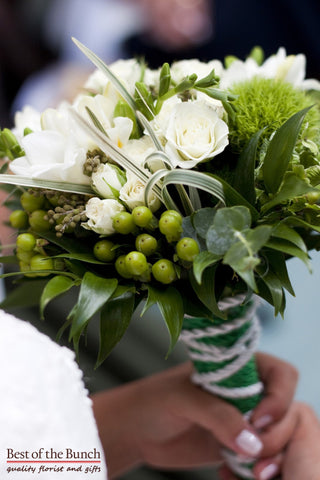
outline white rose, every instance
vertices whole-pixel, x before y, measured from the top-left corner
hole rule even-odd
[[[125,210],[124,206],[116,200],[112,199],[104,199],[102,200],[96,197],[92,197],[87,203],[85,213],[88,218],[87,222],[81,224],[84,229],[91,230],[102,235],[111,235],[116,232],[113,227],[113,219],[116,214],[124,210]]]
[[[133,174],[127,171],[127,176],[128,180],[120,190],[120,199],[125,202],[129,209],[133,210],[135,207],[145,205],[144,195],[145,191],[145,185]],[[154,193],[150,193],[149,198],[149,207],[152,211],[156,211],[160,207],[161,203]]]
[[[119,197],[119,192],[121,188],[126,182],[126,176],[124,172],[117,166],[106,163],[107,164],[100,164],[96,172],[93,172],[91,178],[92,185],[99,195],[100,195],[104,198],[111,198],[115,199]]]
[[[201,162],[207,161],[223,151],[228,144],[228,127],[226,123],[220,119],[218,113],[209,104],[199,101],[197,102],[186,102],[176,105],[172,112],[166,133],[167,143],[165,149],[171,159],[174,166],[184,168],[192,168]]]
[[[128,156],[135,164],[139,166],[143,166],[146,159],[149,155],[156,151],[155,147],[153,142],[149,136],[146,135],[138,139],[132,139],[127,142],[123,147],[123,152],[128,155]]]

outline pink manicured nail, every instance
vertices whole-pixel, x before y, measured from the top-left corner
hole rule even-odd
[[[251,456],[255,456],[259,454],[263,447],[262,443],[258,437],[252,432],[248,430],[245,429],[241,431],[241,432],[235,440],[237,445],[247,454]]]
[[[279,469],[278,465],[274,464],[270,464],[264,468],[261,472],[259,478],[261,480],[269,480],[272,478],[278,473]]]
[[[253,424],[256,429],[262,429],[269,425],[273,422],[273,418],[271,415],[267,414],[257,419]]]

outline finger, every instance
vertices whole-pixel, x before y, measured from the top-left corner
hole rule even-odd
[[[219,475],[219,479],[222,480],[237,480],[237,479],[226,466],[224,466],[218,471]]]
[[[256,478],[260,480],[269,480],[275,478],[280,472],[283,459],[283,454],[280,454],[275,457],[267,458],[257,461],[253,469],[253,472]]]
[[[177,414],[183,415],[200,426],[210,431],[217,439],[221,444],[238,453],[255,457],[259,455],[263,447],[261,440],[258,435],[249,423],[245,420],[243,416],[236,408],[222,400],[202,390],[198,387],[192,386],[192,392],[189,397],[188,401],[184,405],[182,412],[180,403],[180,410]]]
[[[286,413],[293,399],[298,378],[298,373],[294,366],[284,361],[270,355],[259,352],[256,356],[257,363],[260,376],[265,386],[264,397],[260,403],[255,409],[251,418],[251,422],[256,429],[262,429],[275,422],[279,421]]]
[[[273,457],[277,455],[285,449],[288,444],[291,440],[299,422],[299,412],[297,406],[297,404],[293,404],[289,409],[287,415],[281,420],[277,423],[274,424],[265,431],[260,434],[263,441],[264,449],[263,447],[262,457]]]

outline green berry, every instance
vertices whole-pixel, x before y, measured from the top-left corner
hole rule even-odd
[[[49,257],[44,256],[40,254],[39,254],[32,256],[30,263],[30,270],[34,271],[45,270],[53,270],[53,260]],[[50,272],[45,272],[43,273],[39,273],[36,275],[41,276],[45,276],[50,275]]]
[[[33,278],[37,276],[36,274],[28,273],[23,273],[26,272],[30,272],[30,264],[29,262],[19,261],[19,267],[21,272],[27,277]]]
[[[200,250],[197,242],[193,238],[187,237],[185,237],[180,240],[179,241],[176,246],[176,250],[178,257],[182,260],[189,261],[187,262],[192,262],[197,255],[199,254]]]
[[[165,284],[169,284],[173,282],[177,278],[176,273],[173,262],[167,259],[159,259],[152,267],[152,273],[155,279],[161,283]]]
[[[166,210],[161,214],[161,218],[166,216],[167,215],[171,215],[175,217],[180,223],[180,225],[182,225],[182,221],[183,219],[181,214],[175,210]]]
[[[17,248],[16,251],[16,255],[19,261],[26,263],[29,263],[31,259],[34,255],[35,254],[33,250],[30,250],[28,251],[21,248]]]
[[[32,229],[39,232],[45,232],[50,230],[51,226],[51,225],[47,216],[47,212],[44,210],[35,210],[30,214],[29,218],[29,222]]]
[[[126,235],[133,232],[134,231],[136,227],[132,216],[129,212],[123,211],[118,213],[113,217],[113,227],[117,233],[124,234]]]
[[[179,240],[181,236],[182,228],[182,223],[179,218],[178,218],[174,215],[168,213],[165,215],[161,216],[161,217],[159,221],[159,228],[161,233],[166,236],[167,241],[170,243]]]
[[[99,241],[94,245],[93,252],[95,257],[99,260],[104,262],[108,262],[112,261],[115,257],[114,243],[109,240],[104,239]]]
[[[12,227],[18,229],[26,229],[28,226],[28,217],[27,213],[23,210],[16,210],[11,213],[11,214],[9,218],[9,221]]]
[[[152,211],[147,207],[145,206],[137,206],[139,207],[135,207],[132,211],[132,214],[133,220],[135,224],[136,225],[140,227],[146,227],[151,221],[153,217]]]
[[[147,256],[151,255],[156,252],[158,245],[156,238],[148,234],[141,234],[136,238],[135,245],[137,250]]]
[[[36,210],[41,209],[43,205],[45,200],[43,196],[37,196],[33,194],[28,192],[24,192],[21,196],[20,198],[20,202],[24,210],[28,212],[32,212]]]
[[[127,269],[132,275],[139,276],[141,275],[148,269],[148,265],[146,257],[143,253],[136,251],[132,251],[126,255],[125,260],[126,265]]]
[[[115,267],[119,275],[127,279],[132,278],[132,274],[130,274],[126,265],[125,259],[126,257],[126,255],[122,255],[118,257],[115,263]]]
[[[18,236],[16,242],[17,248],[26,251],[33,251],[36,245],[36,239],[34,235],[30,233],[23,233],[19,235]]]

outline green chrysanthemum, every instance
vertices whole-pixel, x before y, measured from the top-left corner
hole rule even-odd
[[[232,86],[232,93],[239,96],[234,103],[236,110],[236,115],[235,120],[230,126],[230,142],[232,147],[237,151],[241,151],[253,135],[262,128],[265,128],[262,138],[269,138],[273,131],[278,128],[295,113],[315,103],[310,96],[305,92],[295,88],[290,84],[278,80],[255,77],[253,79],[235,84]],[[303,133],[311,140],[319,141],[320,133],[320,111],[318,107],[315,107],[310,110],[305,119],[304,125],[307,125],[307,131]]]

